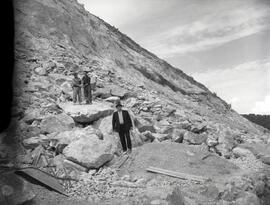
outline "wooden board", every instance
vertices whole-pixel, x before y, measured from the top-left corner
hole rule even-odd
[[[207,180],[207,178],[199,176],[187,174],[186,173],[182,173],[168,170],[155,167],[151,167],[151,165],[148,169],[147,167],[147,171],[157,173],[166,175],[178,178],[187,180],[191,180],[203,182],[203,181]]]
[[[68,196],[65,192],[65,191],[62,186],[58,181],[58,180],[49,175],[45,172],[38,169],[32,168],[22,168],[24,169],[17,170],[17,172],[21,172],[31,177],[45,185],[62,194],[66,196]]]

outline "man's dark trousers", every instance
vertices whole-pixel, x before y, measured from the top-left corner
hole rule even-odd
[[[120,125],[118,133],[119,133],[119,135],[122,147],[124,152],[127,151],[127,148],[131,150],[132,148],[130,136],[130,131],[125,129],[124,125]]]

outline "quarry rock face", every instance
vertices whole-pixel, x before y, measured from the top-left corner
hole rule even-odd
[[[37,160],[42,149],[42,159],[48,159],[37,164],[48,164],[40,167],[49,172],[51,163],[56,165],[55,174],[59,177],[69,177],[80,180],[62,184],[71,198],[101,204],[108,199],[110,204],[130,204],[207,204],[210,200],[217,204],[255,204],[259,201],[264,205],[269,201],[269,160],[270,132],[250,122],[234,111],[227,103],[191,77],[145,49],[117,29],[87,11],[75,0],[24,0],[14,2],[15,22],[15,50],[14,117],[11,121],[16,125],[8,135],[13,144],[17,146],[19,154],[31,157],[23,162]],[[127,155],[119,154],[122,150],[118,134],[112,131],[112,114],[115,109],[115,103],[119,100],[132,117],[134,128],[131,133],[133,149],[127,160],[120,166]],[[76,71],[81,79],[83,70],[88,70],[92,85],[93,104],[89,105],[84,104],[84,94],[82,105],[72,104],[72,74]],[[159,174],[147,173],[146,168],[153,166],[181,173],[208,178],[200,183],[190,179],[179,179]],[[1,136],[0,157],[4,159],[7,154],[6,140]],[[46,198],[53,197],[52,202],[43,204],[57,204],[66,201],[57,195],[45,194]],[[162,190],[160,195],[165,197],[144,197],[148,189],[153,190]],[[129,176],[121,178],[116,172],[118,168]],[[176,184],[181,185],[179,189],[171,189]],[[45,200],[43,196],[37,196],[40,201]],[[266,171],[266,177],[260,177]]]

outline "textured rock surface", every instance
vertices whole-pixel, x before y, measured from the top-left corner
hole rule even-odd
[[[98,168],[104,164],[105,163],[111,160],[113,157],[111,148],[113,148],[111,144],[99,139],[94,135],[93,135],[86,138],[81,138],[73,142],[72,142],[64,149],[63,153],[66,157],[69,160],[88,168]]]
[[[73,119],[71,117],[64,113],[61,113],[61,114],[49,116],[43,119],[40,124],[40,127],[42,131],[47,133],[60,132],[72,130],[73,127],[75,127],[75,123]]]
[[[74,105],[71,103],[59,104],[59,105],[64,111],[66,113],[73,118],[75,122],[82,123],[90,123],[99,119],[100,118],[105,117],[112,114],[114,110],[108,104],[104,103],[94,103],[90,105]]]

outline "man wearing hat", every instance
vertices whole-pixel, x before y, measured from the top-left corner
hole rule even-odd
[[[74,78],[73,78],[72,82],[73,94],[73,104],[74,104],[78,101],[80,105],[81,103],[81,79],[79,78],[77,73],[73,73]]]
[[[92,104],[92,99],[91,86],[91,82],[90,84],[91,80],[89,76],[88,77],[88,72],[86,71],[84,71],[84,75],[82,79],[83,88],[85,100],[86,102],[86,104]]]
[[[119,102],[117,102],[116,105],[117,111],[116,111],[113,113],[112,124],[113,131],[115,131],[119,133],[119,135],[124,154],[129,153],[131,153],[132,147],[130,136],[130,129],[132,129],[132,123],[131,118],[127,110],[122,110],[122,104]]]

